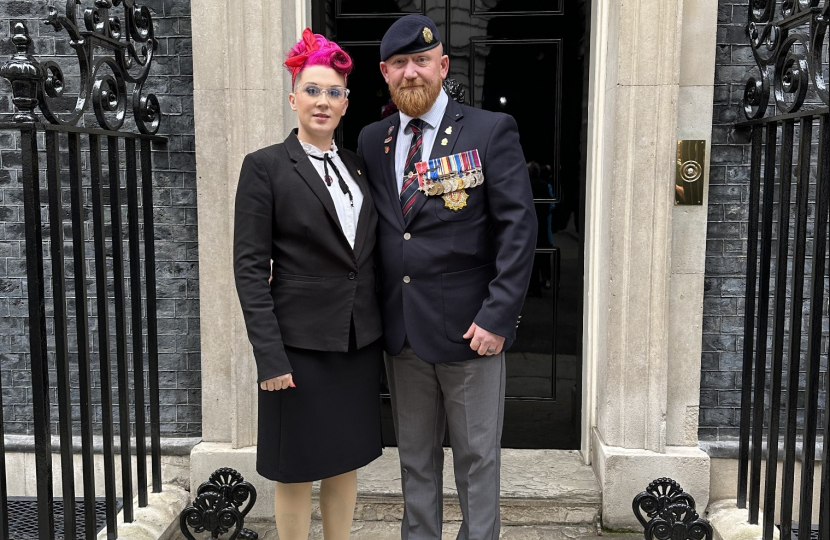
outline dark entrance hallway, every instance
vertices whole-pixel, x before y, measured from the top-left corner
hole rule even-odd
[[[398,18],[408,13],[423,13],[435,20],[451,64],[449,76],[463,86],[467,105],[511,114],[518,123],[526,161],[530,164],[539,230],[534,274],[521,319],[517,341],[507,354],[507,397],[502,445],[511,448],[551,448],[574,449],[579,448],[582,380],[582,343],[584,163],[587,108],[588,0],[315,0],[312,13],[315,31],[333,38],[353,56],[356,68],[349,79],[350,107],[338,135],[345,148],[355,149],[360,128],[390,112],[391,99],[379,71],[379,43],[386,29]],[[390,413],[386,399],[385,444],[395,445]]]

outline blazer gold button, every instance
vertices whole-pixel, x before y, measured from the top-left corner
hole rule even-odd
[[[405,240],[409,240],[411,238],[411,234],[409,232],[405,232],[403,237],[404,237]]]
[[[354,280],[356,276],[357,275],[353,272],[350,272],[348,275],[348,279],[350,280]]]
[[[409,276],[404,276],[403,278],[403,282],[408,284],[411,281]]]

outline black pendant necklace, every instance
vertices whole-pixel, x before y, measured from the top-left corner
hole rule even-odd
[[[349,197],[352,209],[354,206],[354,201],[353,196],[348,186],[344,180],[338,169],[335,165],[328,153],[325,153],[323,159],[317,156],[309,155],[310,157],[324,162],[324,180],[329,188],[332,184],[333,180],[329,173],[328,165],[330,164],[335,174],[338,178],[338,183],[341,191]]]

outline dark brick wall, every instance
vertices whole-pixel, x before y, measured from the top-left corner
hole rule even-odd
[[[195,154],[194,142],[190,0],[145,0],[138,3],[149,8],[153,16],[158,48],[147,87],[159,97],[164,115],[159,133],[169,138],[168,144],[153,146],[157,293],[158,299],[162,434],[168,436],[198,436],[201,432],[200,346]],[[31,384],[28,349],[22,195],[19,166],[19,140],[12,132],[0,132],[0,315],[0,372],[3,391],[3,416],[7,433],[32,433]],[[14,51],[9,38],[10,20],[25,20],[34,40],[34,54],[41,60],[57,57],[69,78],[70,90],[77,64],[73,68],[65,32],[57,33],[40,21],[47,13],[46,1],[6,1],[0,2],[0,63]],[[10,102],[10,87],[7,81],[0,79],[0,121],[7,120],[13,108]],[[94,268],[91,243],[87,246],[90,306],[95,314]],[[72,296],[71,247],[66,244],[70,315],[75,312]],[[93,349],[93,382],[98,385],[97,339],[93,323],[90,339]],[[70,365],[76,365],[75,325],[70,321]],[[72,233],[68,221],[68,193],[64,193],[66,234]],[[56,394],[52,392],[52,427],[57,422]],[[96,429],[100,431],[100,405],[95,406]],[[110,329],[115,328],[110,300]],[[123,19],[123,6],[112,10]],[[45,183],[42,178],[42,201],[46,201]],[[85,119],[88,126],[96,124],[91,116]],[[89,193],[87,188],[87,213],[90,220]],[[77,387],[76,367],[73,371],[73,386]],[[82,7],[90,7],[94,2],[85,0]],[[76,409],[73,419],[77,426],[79,413]],[[125,129],[136,130],[129,122]],[[50,321],[50,348],[53,329]],[[87,231],[87,238],[91,239],[91,226]],[[47,297],[52,287],[47,283]],[[84,152],[85,167],[89,159]]]
[[[720,0],[719,4],[709,198],[703,331],[703,344],[699,435],[701,439],[722,440],[738,436],[743,340],[744,306],[749,192],[750,134],[748,130],[735,128],[733,124],[745,118],[740,104],[747,79],[758,73],[745,30],[749,2],[745,0]],[[826,336],[822,345],[822,373],[827,371]],[[809,276],[812,242],[807,243],[807,271]],[[812,237],[812,206],[807,235]],[[811,201],[814,201],[815,177],[811,181]],[[806,334],[807,322],[804,318],[802,334]],[[802,356],[807,348],[802,339]],[[809,309],[809,300],[805,305],[804,313]],[[773,242],[773,258],[777,248]],[[816,97],[809,94],[808,102]],[[772,343],[769,337],[767,351]],[[789,318],[784,328],[789,328]]]

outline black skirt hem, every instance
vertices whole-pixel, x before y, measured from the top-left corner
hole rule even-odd
[[[358,469],[367,465],[378,458],[382,455],[382,448],[379,448],[377,454],[370,458],[358,460],[353,464],[346,465],[338,464],[340,467],[334,467],[330,470],[326,471],[320,475],[316,475],[312,478],[277,473],[275,476],[268,471],[263,471],[257,466],[257,473],[266,479],[282,483],[305,483],[317,481],[336,476]]]

